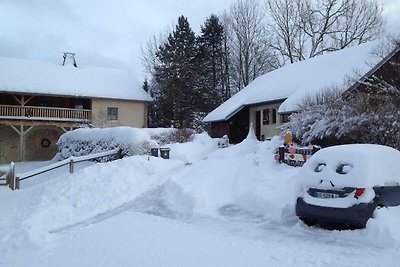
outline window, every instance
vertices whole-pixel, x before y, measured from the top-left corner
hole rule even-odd
[[[270,117],[269,113],[269,109],[264,109],[263,112],[263,125],[269,125],[270,123],[270,121],[269,117]]]
[[[272,124],[276,124],[277,122],[277,114],[276,109],[273,109],[272,112]]]
[[[118,120],[118,108],[112,107],[108,107],[107,110],[107,120],[110,121],[114,121]]]
[[[289,118],[290,114],[282,114],[281,117],[281,121],[282,123],[286,123],[289,122]]]

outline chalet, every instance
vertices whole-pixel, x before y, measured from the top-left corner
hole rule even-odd
[[[118,126],[147,127],[147,104],[152,98],[134,82],[128,72],[122,70],[78,65],[73,53],[64,53],[62,64],[2,57],[0,59],[0,163],[15,161],[47,160],[52,158],[57,152],[56,142],[61,134],[76,127],[91,126],[111,127]]]
[[[359,89],[363,84],[359,82],[375,75],[384,76],[394,61],[400,63],[400,54],[399,47],[384,56],[379,55],[377,48],[378,42],[371,42],[348,48],[284,66],[261,76],[257,78],[246,87],[215,109],[204,118],[202,122],[211,123],[210,136],[215,137],[220,137],[228,134],[231,143],[241,142],[247,135],[250,125],[252,125],[259,140],[268,139],[280,133],[280,126],[289,120],[290,113],[299,111],[299,105],[305,98],[327,89],[336,89],[345,91]]]

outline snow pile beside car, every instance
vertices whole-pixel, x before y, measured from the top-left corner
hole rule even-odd
[[[274,150],[278,145],[275,139],[271,142],[260,142],[250,136],[240,144],[219,150],[209,155],[207,159],[198,162],[172,177],[167,187],[167,200],[170,206],[178,212],[200,214],[212,216],[220,216],[227,213],[230,209],[257,214],[265,219],[280,221],[282,216],[289,212],[294,216],[293,206],[299,188],[293,176],[298,173],[298,168],[294,168],[274,162]]]
[[[212,139],[208,134],[205,133],[201,134],[197,134],[193,136],[193,141],[184,143],[177,143],[166,145],[164,146],[170,148],[170,159],[178,159],[183,160],[186,164],[193,163],[206,158],[208,154],[218,149],[218,144],[217,146],[218,139]]]
[[[149,154],[152,143],[150,136],[146,130],[136,128],[124,127],[117,127],[113,128],[109,128],[95,129],[83,128],[68,132],[62,135],[57,143],[59,150],[59,152],[56,157],[61,160],[74,156],[84,156],[111,150],[118,148],[122,150],[122,156],[128,156]],[[103,161],[110,159],[108,158],[103,158]]]

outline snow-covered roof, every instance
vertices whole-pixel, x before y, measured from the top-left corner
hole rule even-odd
[[[356,77],[360,77],[369,71],[377,63],[379,59],[371,54],[378,42],[367,43],[333,52],[309,59],[291,64],[286,65],[273,71],[267,73],[257,78],[247,86],[207,115],[202,122],[223,121],[228,119],[245,106],[261,103],[279,100],[284,100],[278,111],[281,113],[290,112],[298,110],[297,105],[307,96],[325,89],[343,86],[346,80]]]
[[[71,65],[64,65],[55,63],[14,58],[0,57],[0,92],[20,93],[52,95],[82,97],[119,99],[143,101],[151,101],[151,97],[134,80],[132,76],[127,71],[119,69],[104,68],[80,65],[77,68]]]

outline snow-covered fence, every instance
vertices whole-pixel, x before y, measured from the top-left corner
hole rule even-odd
[[[283,146],[279,147],[275,156],[275,160],[279,162],[280,163],[284,163],[290,166],[296,167],[300,167],[303,166],[306,161],[314,154],[319,150],[322,149],[318,146],[304,147],[288,147]]]
[[[0,186],[7,186],[14,183],[15,179],[14,180],[15,174],[15,169],[13,161],[9,166],[7,166],[0,168]]]
[[[3,186],[7,186],[14,187],[16,181],[15,180],[15,167],[13,162],[8,166],[7,166],[0,168],[0,185]]]
[[[11,165],[10,169],[14,170],[11,173],[12,177],[9,178],[10,182],[7,184],[12,190],[19,189],[20,181],[31,178],[38,175],[58,168],[64,166],[69,165],[69,172],[72,173],[74,172],[74,163],[77,163],[105,157],[114,156],[119,159],[123,158],[122,157],[122,153],[121,149],[116,149],[107,151],[95,154],[78,157],[72,157],[49,165],[26,173],[20,174],[15,174],[13,162]]]

